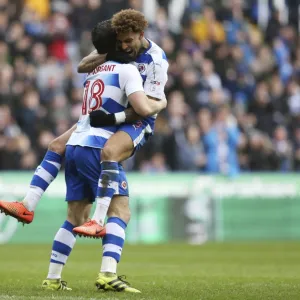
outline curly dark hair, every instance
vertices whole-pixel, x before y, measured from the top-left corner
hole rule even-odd
[[[136,10],[132,9],[125,9],[127,10],[122,10],[119,12],[113,15],[112,20],[112,26],[116,32],[117,33],[124,33],[131,32],[138,33],[142,32],[147,28],[148,24],[147,20],[145,18],[144,14]]]

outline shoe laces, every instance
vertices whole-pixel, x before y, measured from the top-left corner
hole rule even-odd
[[[126,275],[121,275],[117,277],[119,278],[118,279],[124,283],[128,286],[130,286],[129,282],[124,280],[126,279]]]
[[[68,282],[64,281],[59,282],[61,283],[61,289],[66,289],[67,287],[67,283]]]

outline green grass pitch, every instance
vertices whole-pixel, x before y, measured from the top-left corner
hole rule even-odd
[[[123,259],[119,266],[119,275],[125,274],[131,285],[141,290],[143,294],[133,294],[110,292],[98,292],[94,286],[94,281],[99,270],[101,257],[100,247],[96,244],[76,245],[63,274],[63,278],[74,291],[68,292],[58,292],[44,291],[40,289],[41,281],[46,278],[51,245],[0,245],[0,299],[22,299],[26,300],[63,299],[104,299],[108,300],[127,299],[146,299],[157,300],[196,299],[245,300],[250,299],[257,300],[278,299],[287,300],[300,299],[300,243],[234,243],[216,244],[212,243],[201,246],[194,246],[182,244],[125,246],[123,253]]]

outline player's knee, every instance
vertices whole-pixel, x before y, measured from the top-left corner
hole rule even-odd
[[[107,145],[107,146],[105,145],[101,152],[101,160],[107,161],[108,160],[114,160],[114,162],[116,158],[115,156],[115,152],[114,147]]]
[[[48,146],[48,150],[52,151],[61,155],[64,155],[66,146],[59,138],[57,138],[50,142],[50,144]]]
[[[129,158],[131,155],[134,149],[132,144],[123,144],[109,143],[109,140],[105,145],[101,152],[101,160],[104,161],[113,161],[120,162],[125,160]]]

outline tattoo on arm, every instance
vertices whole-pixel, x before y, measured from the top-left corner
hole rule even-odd
[[[142,117],[135,112],[133,108],[129,107],[131,108],[124,109],[126,110],[124,111],[126,116],[125,123],[130,123],[143,119],[143,117]]]

